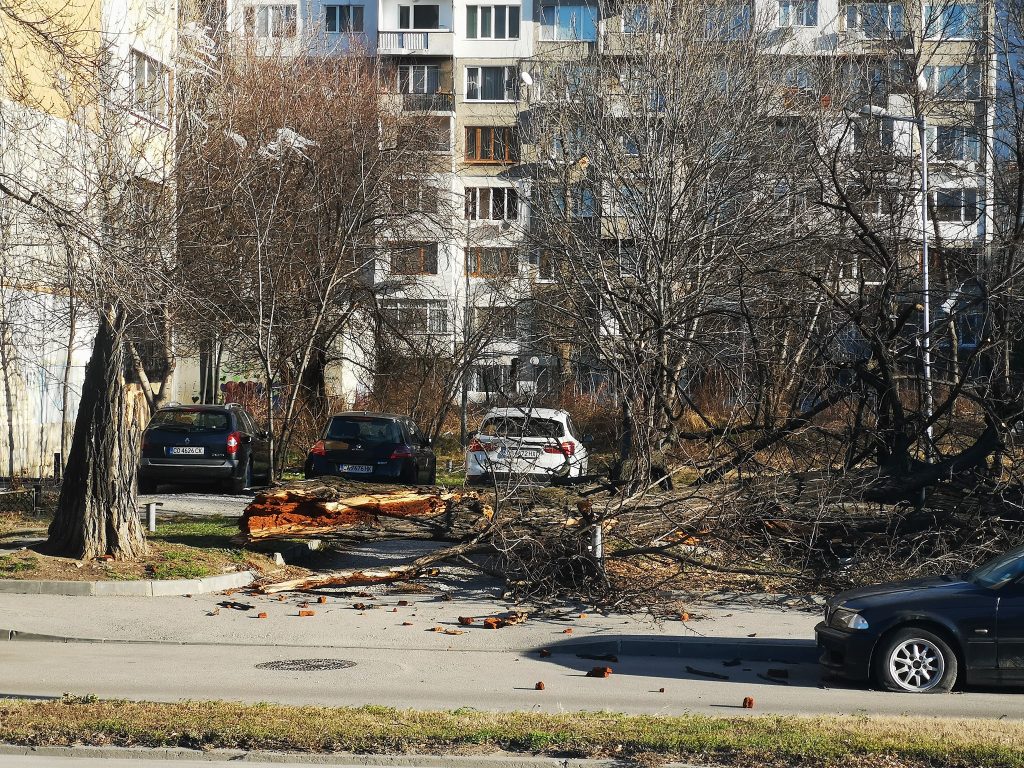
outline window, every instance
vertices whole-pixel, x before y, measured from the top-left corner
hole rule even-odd
[[[978,189],[950,189],[948,190],[939,190],[933,193],[935,216],[938,221],[951,222],[972,222],[978,219],[979,212]]]
[[[614,191],[613,208],[613,214],[617,216],[628,216],[637,212],[643,210],[643,193],[635,187],[628,185],[621,185]]]
[[[980,32],[980,18],[978,4],[961,2],[957,0],[948,0],[940,5],[926,5],[925,10],[925,29],[927,38],[958,39],[977,39]]]
[[[624,34],[641,34],[650,31],[650,24],[648,6],[642,5],[629,6],[622,8],[622,30]]]
[[[705,6],[704,33],[706,38],[710,40],[741,40],[750,36],[753,24],[751,4],[744,2],[726,2],[721,4],[710,4]]]
[[[556,256],[550,249],[541,249],[533,252],[531,256],[531,263],[537,270],[537,278],[540,280],[553,280],[555,277],[555,270]]]
[[[807,27],[816,27],[818,23],[818,0],[779,0],[779,27],[792,27],[796,26]]]
[[[438,65],[399,65],[398,70],[398,92],[404,94],[434,94],[438,92],[439,87],[440,69]]]
[[[596,197],[592,189],[585,187],[576,187],[570,195],[570,210],[566,210],[566,196],[564,191],[560,189],[551,190],[549,194],[550,210],[553,214],[564,217],[579,219],[585,219],[594,218],[597,214]]]
[[[858,152],[873,152],[892,153],[895,146],[895,121],[889,118],[876,119],[872,118],[863,118],[856,121],[854,125],[854,149]]]
[[[472,325],[474,333],[486,338],[497,340],[515,340],[518,335],[517,331],[518,315],[515,307],[474,307],[473,312]]]
[[[516,101],[519,97],[519,77],[518,68],[514,66],[500,66],[498,67],[466,67],[466,100],[473,101]]]
[[[438,244],[425,242],[394,243],[390,246],[391,258],[391,274],[402,275],[438,274]]]
[[[940,99],[957,100],[971,100],[980,98],[980,69],[978,65],[946,65],[942,66],[925,66],[924,75],[928,83],[930,92]]]
[[[297,4],[282,4],[278,5],[249,5],[244,8],[246,34],[253,37],[268,39],[278,39],[295,37],[297,33]]]
[[[541,39],[553,41],[597,41],[597,30],[598,10],[596,6],[582,5],[552,5],[543,5],[541,16]]]
[[[473,367],[473,375],[472,388],[474,392],[482,392],[488,395],[501,393],[510,387],[512,379],[510,365],[478,365]]]
[[[892,37],[902,37],[904,33],[904,8],[902,4],[896,3],[876,3],[854,3],[846,6],[846,27],[848,31],[859,30],[867,39],[884,39]]]
[[[486,277],[515,276],[518,272],[518,264],[515,249],[511,248],[485,247],[483,248],[470,248],[469,261],[470,277]]]
[[[439,206],[438,193],[438,188],[420,179],[407,179],[396,179],[393,186],[391,195],[392,211],[399,214],[416,213],[437,214]],[[435,265],[436,263],[436,245],[435,247]]]
[[[465,157],[467,161],[484,163],[491,162],[517,162],[519,154],[518,143],[514,133],[514,129],[510,127],[467,127],[466,132],[466,144]]]
[[[406,5],[399,5],[399,29],[404,30],[410,29],[423,30],[440,29],[439,20],[439,5],[417,5],[412,6]]]
[[[502,187],[482,187],[478,188],[465,188],[465,218],[471,220],[492,220],[497,221],[514,220],[518,218],[518,196],[515,189]]]
[[[426,300],[399,299],[395,300],[385,300],[382,304],[382,308],[387,325],[395,329],[400,329],[403,333],[416,334],[443,334],[448,332],[448,317],[447,308],[444,302],[440,300]]]
[[[938,159],[957,161],[980,161],[980,143],[979,136],[976,130],[970,127],[954,126],[938,126],[931,129],[934,151]]]
[[[325,9],[326,17],[326,32],[331,33],[360,33],[364,31],[364,5],[326,5]]]
[[[398,133],[397,140],[399,146],[415,148],[426,152],[442,152],[447,153],[451,151],[451,119],[443,116],[428,116],[406,121],[398,125]]]
[[[133,109],[161,122],[166,122],[169,110],[168,95],[168,73],[166,68],[155,60],[133,49],[130,54],[131,72],[131,104]]]
[[[467,27],[466,32],[467,39],[518,39],[520,35],[520,7],[516,5],[467,5],[466,10]]]

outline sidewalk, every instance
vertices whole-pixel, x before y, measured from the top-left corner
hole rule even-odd
[[[494,630],[482,628],[481,618],[528,609],[482,595],[446,600],[439,594],[390,594],[371,597],[325,596],[323,605],[310,595],[260,596],[237,591],[229,596],[216,594],[187,597],[81,597],[0,594],[0,630],[94,640],[203,644],[438,650],[453,648],[487,651],[529,650],[567,641],[599,640],[606,637],[640,636],[647,641],[705,637],[812,639],[818,612],[778,608],[724,607],[691,607],[689,621],[672,620],[654,621],[648,616],[601,615],[567,610],[553,615],[532,617],[522,624]],[[227,601],[253,606],[249,611],[218,605]],[[458,617],[473,617],[477,620],[470,626],[459,625]],[[299,610],[314,610],[313,617],[299,617]],[[428,631],[436,627],[461,634]],[[352,607],[359,602],[367,606],[363,611]]]

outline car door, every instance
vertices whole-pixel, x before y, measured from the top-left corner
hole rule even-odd
[[[999,595],[997,613],[997,644],[998,666],[1002,678],[1009,680],[1024,680],[1024,581],[1019,579],[998,589]]]
[[[253,473],[255,477],[264,478],[268,476],[270,460],[269,440],[265,432],[256,426],[255,422],[249,413],[243,409],[239,409],[246,427],[251,437],[251,454],[253,465]]]
[[[425,442],[414,422],[410,419],[405,421],[405,427],[408,437],[407,441],[412,450],[416,467],[418,482],[425,482],[429,476],[429,456],[426,450]]]

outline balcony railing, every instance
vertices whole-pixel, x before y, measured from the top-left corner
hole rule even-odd
[[[403,109],[407,111],[454,112],[454,95],[450,93],[418,94],[407,94],[402,94],[403,100]]]
[[[452,56],[453,46],[453,33],[448,30],[403,30],[399,31],[378,31],[378,53],[389,54],[422,54],[444,56]]]

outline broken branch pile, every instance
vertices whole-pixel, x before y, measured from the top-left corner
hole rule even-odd
[[[240,530],[248,542],[267,539],[320,536],[361,527],[380,527],[382,519],[405,519],[432,522],[435,526],[449,528],[457,513],[469,514],[476,520],[490,516],[490,509],[472,492],[443,493],[436,489],[408,488],[383,489],[378,493],[351,495],[352,485],[330,477],[289,483],[257,495],[247,507],[239,522]]]

